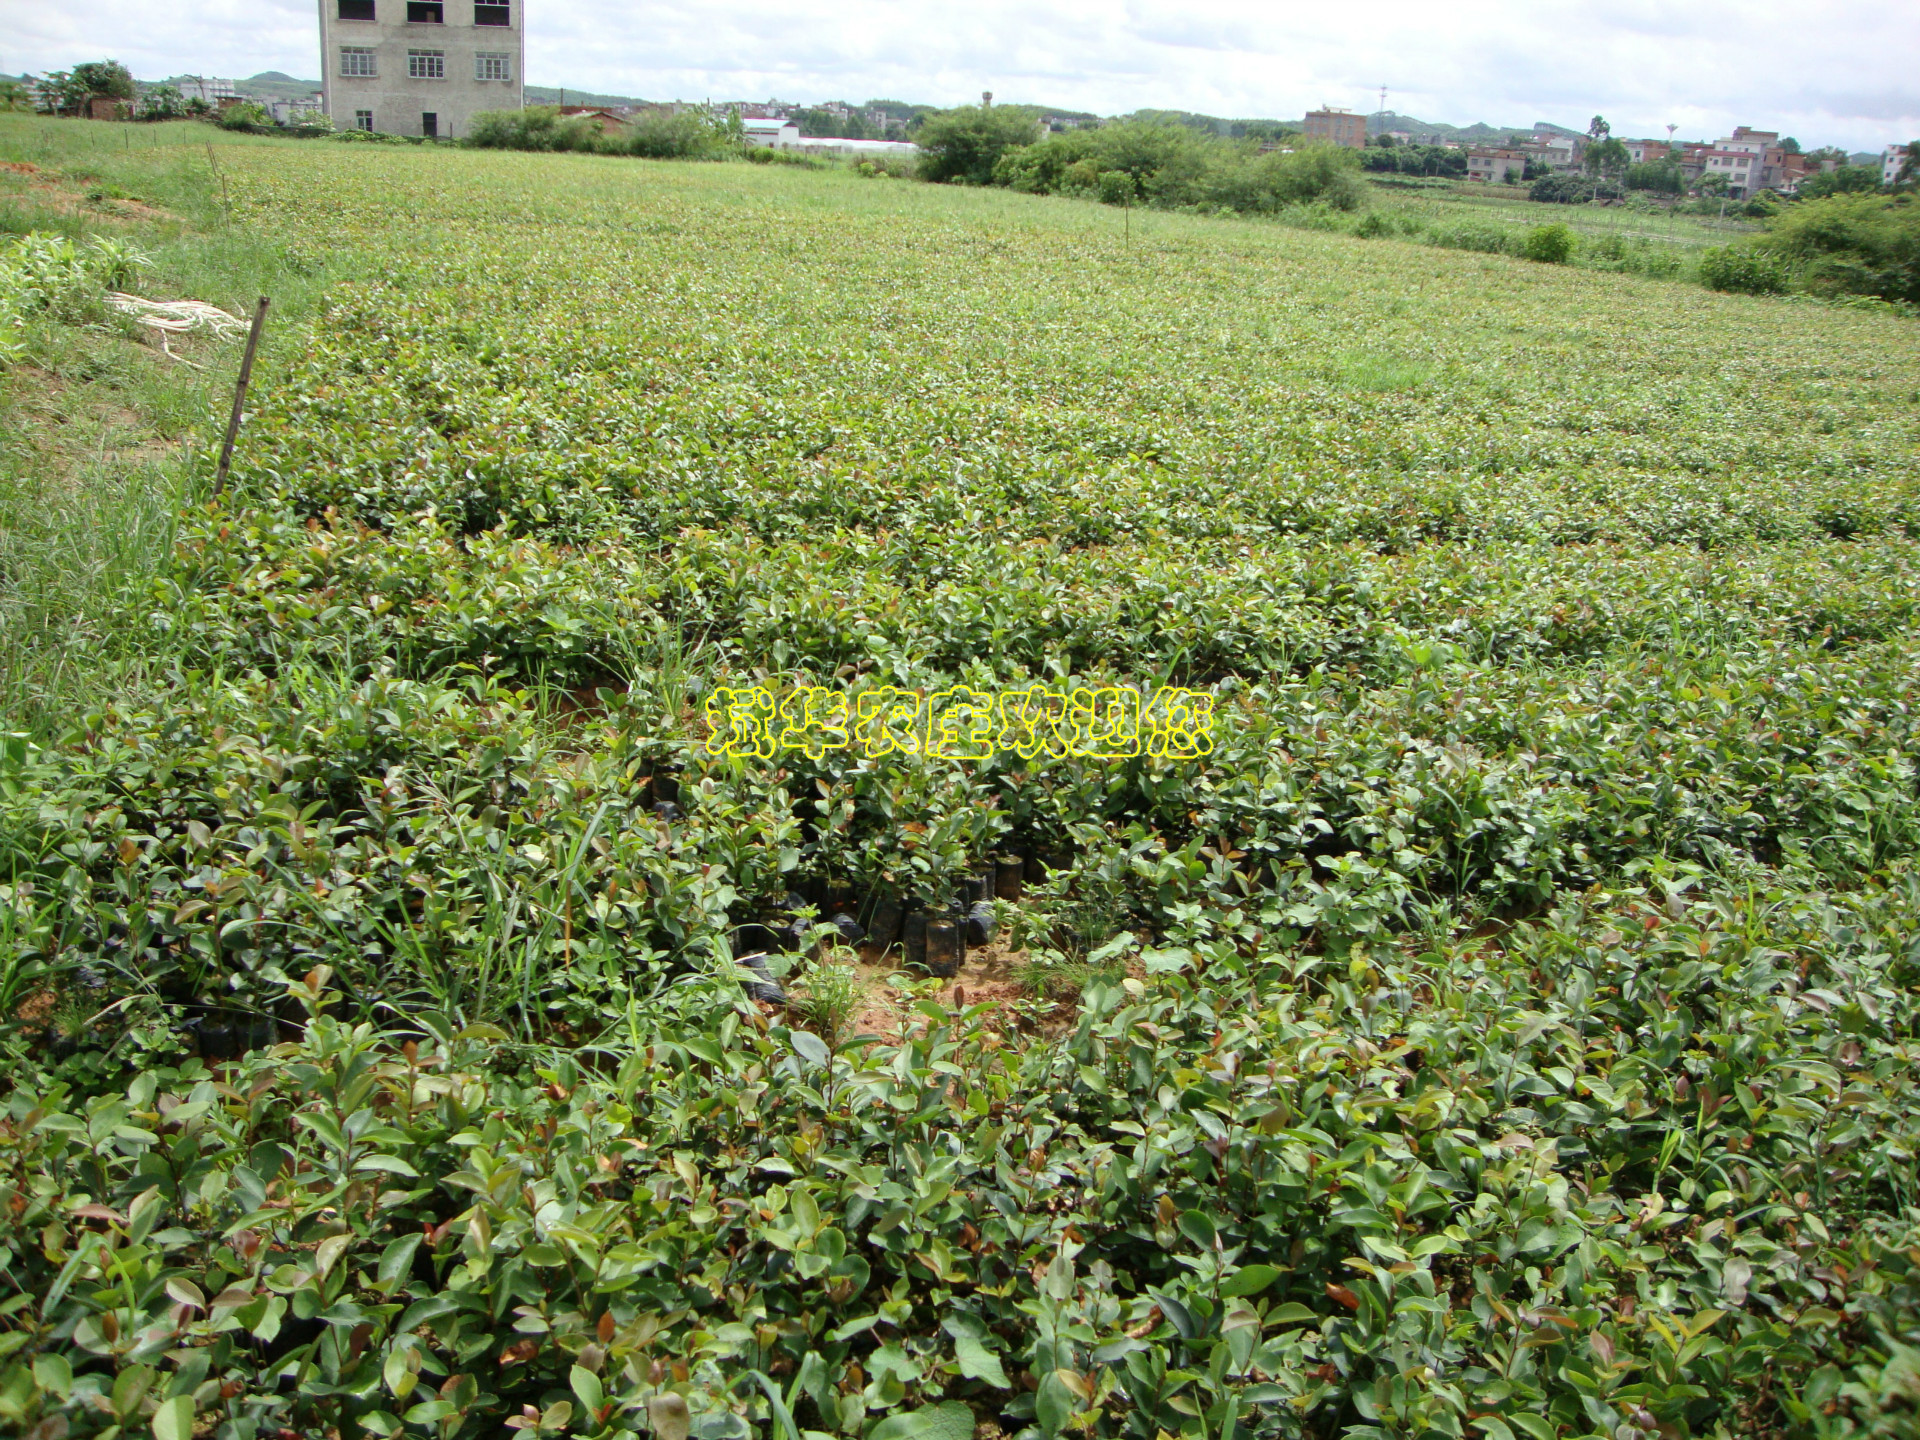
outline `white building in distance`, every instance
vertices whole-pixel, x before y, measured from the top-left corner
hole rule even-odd
[[[324,111],[338,128],[445,139],[465,135],[476,112],[523,107],[523,0],[320,0]]]

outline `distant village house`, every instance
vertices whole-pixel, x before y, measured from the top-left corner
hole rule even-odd
[[[1318,110],[1306,112],[1304,130],[1307,141],[1320,140],[1352,148],[1364,148],[1367,141],[1367,123],[1364,116],[1342,109],[1324,107]]]

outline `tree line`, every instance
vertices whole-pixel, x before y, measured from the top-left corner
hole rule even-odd
[[[948,110],[925,118],[913,137],[921,150],[919,176],[931,182],[998,186],[1022,192],[1093,198],[1117,205],[1142,204],[1165,208],[1201,208],[1256,213],[1315,202],[1346,211],[1362,207],[1365,194],[1358,151],[1312,142],[1291,149],[1250,135],[1236,140],[1169,119],[1136,117],[1095,127],[1044,135],[1036,112],[1026,107],[982,105]]]

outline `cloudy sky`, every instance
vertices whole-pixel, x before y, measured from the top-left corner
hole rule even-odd
[[[1920,5],[1911,0],[1520,0],[1372,0],[1368,4],[1257,0],[840,0],[832,5],[755,0],[690,5],[641,0],[526,0],[529,82],[651,98],[897,99],[954,105],[991,88],[999,98],[1114,114],[1147,106],[1235,116],[1295,117],[1320,103],[1373,111],[1384,83],[1390,108],[1428,120],[1523,125],[1544,119],[1581,128],[1602,112],[1620,135],[1720,136],[1739,123],[1782,130],[1804,141],[1870,149],[1920,136]],[[0,0],[0,72],[43,71],[111,53],[144,80],[187,71],[241,77],[274,68],[302,78],[318,75],[316,0],[200,0],[181,6],[142,0]]]

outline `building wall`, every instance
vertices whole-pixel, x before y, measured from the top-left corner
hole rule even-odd
[[[783,121],[774,123],[746,120],[744,124],[744,143],[749,147],[784,149],[800,144],[801,136],[797,126]]]
[[[1724,176],[1727,180],[1729,197],[1735,199],[1749,198],[1760,189],[1764,171],[1764,157],[1745,149],[1735,150],[1716,148],[1705,155],[1704,174]]]
[[[1503,149],[1473,148],[1468,151],[1468,179],[1491,183],[1507,183],[1520,180],[1523,176],[1528,157],[1524,152]]]
[[[1318,139],[1353,148],[1364,148],[1367,137],[1366,117],[1343,111],[1321,110],[1307,113],[1305,117],[1305,135],[1308,140]]]
[[[1894,184],[1905,160],[1905,146],[1898,144],[1886,146],[1882,156],[1882,183],[1886,185]]]
[[[369,128],[391,134],[414,136],[426,133],[424,116],[433,114],[436,133],[442,137],[467,135],[475,113],[524,106],[523,0],[494,5],[468,0],[320,0],[324,109],[338,129]],[[440,52],[442,79],[410,75],[410,52]],[[373,76],[344,74],[343,50],[372,51]],[[477,56],[505,56],[506,79],[480,79]],[[477,18],[500,18],[504,12],[507,24],[477,24]],[[375,19],[353,18],[371,9]],[[364,60],[356,54],[354,67],[364,69]],[[359,117],[370,112],[370,128]],[[413,68],[432,69],[430,62]]]

